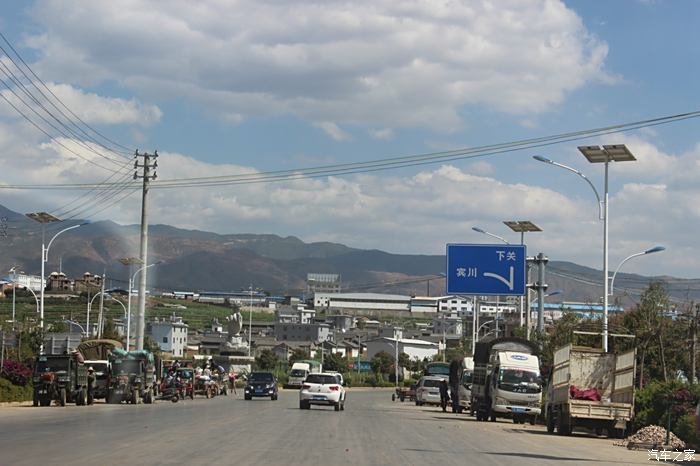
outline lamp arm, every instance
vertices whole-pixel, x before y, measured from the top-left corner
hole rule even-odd
[[[77,225],[75,225],[67,228],[56,233],[49,242],[44,251],[44,256],[45,254],[44,261],[46,262],[48,259],[48,253],[51,246],[54,240],[60,235],[65,232],[79,227],[83,225],[81,224]]]
[[[609,295],[612,296],[614,288],[613,289],[615,278],[620,269],[621,269],[622,265],[631,259],[645,254],[645,252],[639,252],[641,253],[636,253],[631,255],[626,258],[619,264],[611,278],[610,282],[610,286]]]
[[[557,162],[551,161],[551,164],[572,172],[576,174],[582,178],[586,181],[593,191],[596,197],[598,203],[599,213],[599,219],[602,220],[604,219],[603,207],[603,203],[597,190],[591,181],[580,171],[566,165]]]

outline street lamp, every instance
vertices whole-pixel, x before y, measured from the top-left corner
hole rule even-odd
[[[84,327],[79,323],[78,322],[66,319],[64,319],[64,322],[67,323],[78,326],[81,330],[83,335],[85,335],[87,338],[87,333]]]
[[[611,278],[610,285],[610,290],[609,292],[611,296],[614,294],[614,288],[613,288],[616,275],[619,271],[624,263],[633,258],[636,257],[657,252],[660,252],[666,250],[666,248],[662,246],[655,246],[653,247],[641,252],[633,254],[627,257],[619,264]]]
[[[133,286],[136,276],[142,271],[146,269],[160,264],[165,261],[159,261],[152,264],[144,266],[138,269],[130,278],[128,284],[129,288],[128,293],[127,320],[126,339],[126,349],[128,352],[130,345],[130,333],[131,311],[131,301]],[[131,265],[138,262],[141,263],[141,261],[134,258],[127,258],[119,260],[126,265]]]
[[[252,282],[249,287],[250,294],[249,309],[249,324],[248,347],[248,357],[251,357],[251,353],[252,327],[252,317],[253,297],[253,293]],[[321,345],[321,357],[323,360],[323,352],[324,350],[323,345]]]
[[[126,321],[127,317],[127,309],[125,305],[119,300],[113,297],[112,295],[105,293],[105,296],[114,301],[118,303],[123,309],[124,314],[124,318]],[[104,319],[102,319],[98,325],[98,338],[101,338],[102,336],[104,324]]]
[[[502,237],[482,229],[482,228],[478,227],[474,226],[476,227],[472,227],[472,230],[479,233],[495,238],[501,241],[506,244],[510,244],[507,240]],[[499,302],[499,297],[500,296],[496,295],[496,306],[497,312],[500,305]],[[498,326],[498,324],[496,321],[496,326]],[[495,329],[498,330],[498,328]]]
[[[608,352],[608,278],[609,274],[608,265],[608,253],[609,195],[608,185],[609,171],[609,163],[612,161],[618,162],[633,161],[637,160],[625,145],[606,145],[602,146],[579,146],[578,149],[586,158],[591,163],[604,163],[604,197],[602,201],[596,189],[589,179],[579,171],[570,167],[554,162],[542,156],[533,156],[536,160],[558,166],[573,172],[583,178],[590,186],[596,195],[599,206],[599,218],[603,220],[604,225],[603,240],[604,257],[603,258],[604,292],[603,325],[603,348],[604,352]]]
[[[552,296],[558,295],[563,293],[563,290],[556,290],[549,293],[547,293],[543,295],[543,299]],[[532,308],[535,302],[538,302],[539,297],[537,297],[528,303],[528,314],[532,314]]]
[[[86,222],[68,227],[60,231],[53,236],[46,247],[44,245],[44,236],[45,224],[48,223],[60,221],[57,217],[45,212],[26,213],[27,217],[42,224],[42,247],[41,270],[40,310],[40,326],[43,331],[44,327],[44,301],[45,279],[45,265],[48,260],[48,256],[49,250],[54,240],[61,234],[65,232],[87,224],[90,222]],[[43,345],[41,345],[40,351],[43,352]]]
[[[472,230],[479,233],[487,235],[500,240],[501,241],[506,244],[510,244],[507,240],[502,237],[484,230],[481,228],[474,226],[476,227],[472,227]]]
[[[521,233],[521,245],[524,245],[524,236],[525,232],[541,232],[542,229],[529,220],[522,220],[520,221],[504,221],[503,223],[511,229],[512,231]],[[526,325],[529,330],[530,322],[530,313],[527,314],[527,319],[524,319],[524,296],[521,296],[519,301],[520,309],[520,327]],[[527,296],[529,299],[529,287],[526,291]],[[529,276],[529,266],[527,270]]]

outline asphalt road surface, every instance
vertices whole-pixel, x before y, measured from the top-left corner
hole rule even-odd
[[[515,425],[509,421],[477,422],[472,417],[442,412],[436,407],[418,407],[411,403],[392,402],[389,390],[348,389],[346,411],[336,412],[331,408],[313,406],[310,411],[298,409],[297,391],[280,391],[279,400],[259,399],[244,401],[240,396],[219,397],[209,400],[202,398],[174,403],[161,401],[153,405],[105,405],[34,408],[30,407],[0,408],[0,465],[72,464],[79,465],[228,465],[441,465],[597,465],[650,464],[646,451],[631,451],[613,444],[613,440],[577,434],[569,438],[546,434],[541,426]]]

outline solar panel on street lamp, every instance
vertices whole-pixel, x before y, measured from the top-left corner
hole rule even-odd
[[[577,148],[587,159],[591,163],[605,163],[604,176],[604,198],[603,202],[604,212],[603,216],[604,224],[603,245],[604,253],[604,295],[603,324],[603,351],[608,352],[608,302],[609,286],[608,239],[608,227],[609,223],[608,212],[608,184],[609,162],[613,161],[616,162],[635,161],[636,159],[624,144],[619,145],[589,146],[581,146]]]

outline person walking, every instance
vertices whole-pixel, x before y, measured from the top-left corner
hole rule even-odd
[[[442,412],[446,412],[448,403],[450,398],[449,395],[449,389],[447,381],[444,379],[442,379],[439,386],[441,403]]]

